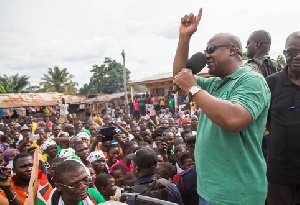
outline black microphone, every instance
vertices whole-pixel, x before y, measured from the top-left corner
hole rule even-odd
[[[196,54],[192,55],[190,59],[187,60],[186,64],[186,68],[190,69],[194,75],[198,73],[206,66],[207,60],[205,55],[201,52],[197,52]],[[176,93],[180,88],[179,89],[178,85],[174,85],[172,91],[174,93]]]

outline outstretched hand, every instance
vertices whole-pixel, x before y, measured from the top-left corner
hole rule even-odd
[[[181,22],[179,30],[180,35],[186,35],[190,36],[197,31],[197,28],[202,16],[202,8],[200,8],[197,16],[193,16],[195,15],[191,13],[189,15],[185,15],[185,16],[181,18]]]

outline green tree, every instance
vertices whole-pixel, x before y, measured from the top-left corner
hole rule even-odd
[[[72,75],[68,73],[70,72],[67,72],[67,68],[60,69],[58,66],[54,66],[52,70],[52,68],[48,68],[48,73],[44,75],[41,79],[43,82],[39,83],[41,84],[39,85],[44,87],[39,91],[50,92],[58,92],[68,94],[76,94],[77,92],[76,86],[78,86],[78,83],[71,81],[75,77]]]
[[[242,60],[248,60],[247,53],[248,52],[243,52],[242,55]]]
[[[282,55],[278,55],[276,62],[278,63],[283,67],[287,66],[286,65],[285,59]]]
[[[90,80],[89,84],[85,84],[83,88],[79,89],[81,94],[92,93],[113,93],[120,92],[124,91],[123,84],[123,68],[122,64],[115,61],[108,57],[104,57],[106,58],[101,66],[95,65],[94,65],[92,70],[89,72],[92,72],[92,76]],[[126,76],[127,82],[130,78],[130,72],[127,68],[126,71]]]
[[[25,75],[19,76],[19,74],[14,75],[8,76],[6,75],[0,76],[0,93],[21,93],[24,88],[29,84],[29,80],[28,82],[29,77]]]

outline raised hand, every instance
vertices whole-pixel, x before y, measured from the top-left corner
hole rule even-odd
[[[194,14],[190,13],[189,15],[185,15],[185,16],[181,18],[181,22],[179,30],[180,35],[185,35],[190,36],[197,31],[197,28],[202,16],[202,8],[200,8],[199,11],[198,15],[196,17]]]

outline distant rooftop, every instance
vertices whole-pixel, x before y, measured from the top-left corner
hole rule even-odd
[[[127,82],[127,85],[133,85],[144,84],[156,82],[161,82],[171,80],[173,79],[173,72],[166,72],[164,73],[160,73],[144,78],[136,80],[130,81],[132,82]],[[205,76],[208,72],[208,68],[206,67],[202,69],[202,71],[198,74],[205,74]]]

